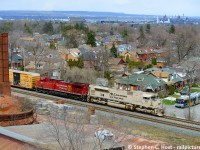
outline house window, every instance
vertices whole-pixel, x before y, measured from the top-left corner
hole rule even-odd
[[[145,79],[143,78],[137,78],[137,81],[143,81]]]

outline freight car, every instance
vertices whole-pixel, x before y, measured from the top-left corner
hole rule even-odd
[[[9,69],[9,81],[11,85],[12,86],[13,86],[29,89],[34,89],[36,85],[36,82],[40,80],[40,74],[31,72],[21,71],[17,70]]]
[[[74,99],[86,101],[88,92],[89,84],[80,83],[76,82],[68,82],[70,83],[61,80],[46,78],[41,78],[37,83],[35,87],[36,89],[36,91],[50,94],[63,96],[68,97]]]
[[[112,104],[116,104],[125,106],[125,109],[135,110],[152,114],[160,116],[163,116],[163,111],[161,101],[155,93],[144,92],[140,91],[127,91],[114,89],[106,87],[98,86],[94,85],[90,85],[89,88],[88,96],[87,101],[90,102],[100,102],[106,104],[110,103]]]
[[[28,89],[35,90],[38,92],[49,94],[62,96],[73,99],[82,101],[93,102],[104,103],[102,104],[108,105],[112,104],[113,105],[117,104],[117,108],[120,104],[123,108],[133,110],[135,110],[152,114],[160,116],[163,116],[163,111],[161,101],[157,96],[155,93],[144,92],[140,91],[129,91],[119,90],[101,86],[91,85],[83,83],[73,82],[66,82],[62,80],[51,79],[46,77],[41,77],[40,79],[40,74],[36,73],[27,72],[14,70],[10,69],[9,72],[9,78],[11,85]]]

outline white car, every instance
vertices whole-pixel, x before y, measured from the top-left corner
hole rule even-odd
[[[99,130],[95,132],[95,137],[96,137],[100,139],[104,139],[105,141],[105,139],[110,140],[112,139],[113,135],[111,132],[105,129],[99,129]]]

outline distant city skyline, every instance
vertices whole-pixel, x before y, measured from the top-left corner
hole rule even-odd
[[[117,12],[129,14],[135,14],[156,15],[164,15],[173,16],[178,15],[182,16],[183,14],[186,16],[200,16],[200,0],[73,0],[75,1],[67,0],[5,0],[3,1],[2,1],[0,6],[0,10],[25,10],[48,11],[87,11],[110,12]]]

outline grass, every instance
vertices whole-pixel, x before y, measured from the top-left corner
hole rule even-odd
[[[200,87],[191,87],[191,92],[200,92]],[[185,87],[184,86],[183,90],[186,91],[189,89]]]
[[[200,92],[200,88],[191,88],[191,92]]]
[[[115,123],[115,128],[119,129],[124,128],[123,131],[127,131],[128,134],[130,134],[141,137],[146,139],[162,141],[175,146],[178,145],[188,145],[199,146],[200,144],[200,137],[190,135],[186,134],[178,133],[171,130],[157,127],[146,124],[134,122],[129,121],[125,119],[121,119],[116,117],[112,117],[106,116],[108,117],[102,116],[101,117],[100,122],[104,124],[105,126],[111,121],[114,125]]]
[[[162,101],[164,105],[173,105],[177,102],[175,101],[173,101],[165,99]]]
[[[181,96],[177,94],[173,94],[172,97],[177,98],[179,98]]]
[[[177,102],[175,101],[173,101],[166,98],[164,98],[162,102],[163,102],[164,105],[173,105]],[[173,95],[170,96],[174,98],[179,98],[181,96],[177,94],[173,94]]]

